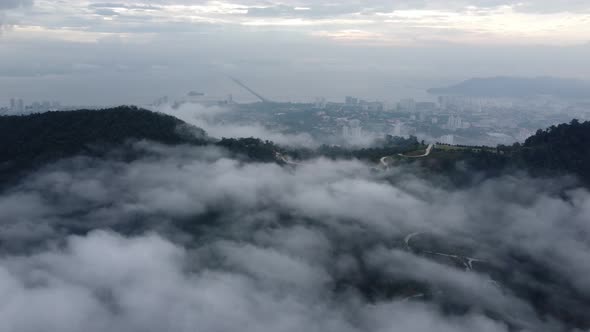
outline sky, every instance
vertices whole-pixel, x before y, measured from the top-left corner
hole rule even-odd
[[[590,78],[587,60],[590,56],[590,2],[582,0],[559,1],[467,0],[440,1],[428,0],[377,1],[335,0],[331,1],[287,0],[248,1],[150,0],[127,1],[115,0],[0,0],[0,103],[13,96],[29,100],[56,99],[68,103],[87,104],[147,103],[163,95],[177,96],[194,89],[218,96],[234,93],[238,99],[251,98],[229,81],[226,75],[238,76],[265,96],[279,100],[308,100],[318,96],[339,99],[349,94],[388,101],[412,95],[420,96],[424,89],[473,77],[503,75]]]

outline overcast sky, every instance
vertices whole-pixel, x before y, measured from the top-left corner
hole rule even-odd
[[[195,0],[34,0],[0,0],[0,104],[13,96],[28,99],[57,99],[69,103],[87,104],[144,103],[163,95],[178,95],[189,90],[200,90],[215,95],[235,94],[240,98],[248,97],[226,79],[225,74],[237,75],[268,97],[285,100],[299,100],[322,96],[338,98],[351,94],[390,101],[411,94],[419,95],[421,89],[475,76],[508,75],[531,76],[547,75],[584,78],[590,78],[590,0],[555,1],[471,0],[436,1],[432,0],[372,1],[337,0],[326,1],[266,0],[205,1]]]

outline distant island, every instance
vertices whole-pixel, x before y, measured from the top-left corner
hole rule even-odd
[[[441,95],[458,95],[476,97],[519,98],[546,95],[559,98],[578,99],[590,98],[590,82],[582,80],[550,77],[522,78],[520,77],[492,77],[488,78],[473,78],[452,86],[440,88],[434,88],[427,90],[430,94]]]

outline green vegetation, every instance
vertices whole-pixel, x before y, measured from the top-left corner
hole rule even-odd
[[[545,130],[540,130],[533,136],[526,140],[523,146],[516,145],[510,148],[499,148],[504,151],[519,162],[525,165],[533,171],[538,173],[551,172],[556,172],[561,174],[568,173],[576,174],[582,179],[590,183],[590,122],[581,123],[577,120],[573,120],[568,124],[561,124],[557,126],[553,126]]]
[[[97,155],[107,148],[116,147],[130,140],[149,140],[165,144],[206,144],[206,135],[203,130],[189,125],[174,117],[132,107],[123,106],[117,108],[101,110],[85,110],[62,112],[51,112],[21,116],[0,116],[0,183],[23,172],[61,158],[82,154]]]
[[[284,162],[279,157],[277,160],[277,154],[285,155],[296,160],[307,160],[322,157],[333,159],[358,159],[377,163],[382,156],[395,155],[418,149],[425,149],[425,147],[418,142],[417,138],[412,136],[408,139],[390,136],[378,143],[375,147],[356,149],[339,146],[323,145],[316,149],[302,148],[292,148],[279,146],[269,140],[265,141],[255,138],[224,138],[215,145],[225,148],[235,154],[246,158],[251,161],[264,162]]]
[[[419,149],[425,149],[426,147],[420,143],[415,136],[410,136],[408,139],[399,137],[387,136],[384,140],[377,142],[374,147],[355,149],[338,146],[332,146],[324,145],[317,149],[304,151],[303,150],[289,151],[289,154],[299,159],[306,159],[320,157],[325,157],[333,159],[356,159],[374,162],[378,162],[383,156],[391,156]]]
[[[229,138],[224,138],[215,145],[225,148],[229,151],[253,161],[264,162],[272,162],[276,161],[276,153],[281,151],[281,149],[271,141],[265,141],[255,138],[243,138],[239,139]]]
[[[422,163],[434,171],[450,174],[457,171],[457,162],[466,165],[469,171],[476,170],[487,176],[492,176],[518,169],[528,171],[531,175],[538,176],[575,175],[587,185],[590,185],[590,122],[579,123],[576,119],[567,124],[562,124],[538,131],[523,144],[517,143],[511,146],[498,146],[497,148],[473,147],[437,146],[429,158]]]
[[[475,171],[484,178],[519,169],[529,171],[532,175],[543,176],[572,174],[578,176],[585,184],[590,185],[590,122],[581,123],[577,120],[539,131],[522,145],[517,143],[511,146],[481,147],[438,145],[427,158],[402,158],[397,154],[422,155],[427,147],[415,137],[403,138],[388,136],[372,147],[356,149],[325,145],[316,149],[288,148],[255,138],[224,138],[216,142],[208,138],[203,130],[189,125],[174,117],[132,107],[123,107],[101,110],[85,110],[65,112],[52,112],[22,116],[0,116],[0,170],[0,185],[6,181],[49,162],[77,155],[101,156],[127,142],[137,140],[148,140],[165,144],[213,145],[226,149],[231,153],[249,161],[286,163],[284,156],[298,161],[321,157],[336,159],[357,159],[377,163],[381,158],[389,156],[388,164],[406,164],[421,165],[428,173],[445,175],[462,183]]]

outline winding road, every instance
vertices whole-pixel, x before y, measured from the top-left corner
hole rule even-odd
[[[429,144],[424,154],[416,156],[409,156],[402,154],[400,154],[398,155],[404,157],[409,158],[421,158],[426,157],[430,155],[434,147],[434,144]]]
[[[406,236],[404,239],[405,244],[407,249],[411,249],[409,244],[412,238],[421,234],[423,234],[419,232],[415,232],[417,233],[412,233]]]
[[[480,259],[464,256],[448,254],[436,252],[428,251],[423,251],[423,253],[451,258],[456,260],[462,263],[467,271],[473,271],[473,262],[487,262]],[[415,237],[424,233],[416,232],[408,235],[404,238],[404,242],[407,250],[411,250],[410,241]]]
[[[424,154],[415,156],[408,156],[400,153],[399,156],[407,158],[421,158],[428,157],[431,153],[435,146],[435,144],[429,144]],[[387,163],[387,159],[393,157],[391,156],[385,156],[380,159],[380,165],[385,168],[389,168],[389,164]]]

